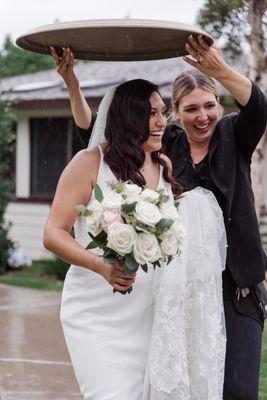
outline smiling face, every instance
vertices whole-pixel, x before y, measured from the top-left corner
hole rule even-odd
[[[146,152],[150,152],[159,151],[162,146],[162,139],[165,128],[167,123],[166,114],[166,107],[162,99],[158,93],[155,90],[151,95],[149,100],[151,105],[151,112],[149,122],[149,138],[142,145],[143,150]]]
[[[211,138],[220,115],[220,111],[219,104],[214,93],[212,93],[202,88],[195,88],[190,93],[185,95],[181,98],[177,107],[175,110],[176,116],[185,131],[190,144],[208,144]]]

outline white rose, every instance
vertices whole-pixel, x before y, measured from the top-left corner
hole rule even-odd
[[[105,209],[120,209],[121,206],[123,202],[123,199],[121,195],[117,193],[110,191],[104,193],[104,197],[102,201],[102,207]]]
[[[124,184],[124,188],[123,193],[126,197],[126,202],[128,203],[132,203],[136,201],[138,201],[140,192],[141,192],[142,188],[135,184],[126,184],[128,183]]]
[[[164,255],[168,256],[172,256],[178,253],[178,243],[176,237],[173,235],[171,235],[167,236],[167,234],[160,244],[161,250]]]
[[[103,212],[103,208],[101,204],[98,200],[94,199],[89,205],[87,208],[89,211],[94,212],[92,213],[98,212],[102,213]]]
[[[158,193],[155,191],[148,188],[147,188],[143,190],[140,196],[141,199],[152,203],[156,203],[158,201],[159,197],[159,193]]]
[[[102,223],[101,218],[97,218],[99,217],[95,214],[92,215],[87,217],[86,218],[85,223],[87,231],[88,231],[95,236],[99,234],[102,230]]]
[[[98,202],[95,198],[87,208],[91,213],[91,215],[87,216],[84,217],[85,225],[88,231],[94,235],[95,236],[99,234],[102,230],[103,214],[103,209],[100,202]]]
[[[169,218],[173,220],[177,220],[179,217],[178,212],[176,208],[172,202],[166,202],[162,204],[160,208],[160,212],[162,216],[162,218]]]
[[[184,237],[185,233],[184,227],[183,226],[180,220],[179,216],[178,214],[178,219],[175,221],[167,232],[167,235],[169,232],[169,234],[174,236],[176,238],[178,245],[181,244],[182,241]]]
[[[151,234],[147,233],[141,233],[139,234],[138,234],[136,242],[134,246],[134,257],[137,262],[138,263],[142,265],[147,263],[148,262],[154,262],[161,258],[161,251],[157,240],[155,236]]]
[[[153,204],[143,200],[137,202],[135,209],[135,216],[138,221],[147,225],[151,226],[155,226],[162,218],[159,210],[157,206]]]
[[[178,254],[181,252],[182,247],[182,243],[185,233],[184,229],[180,221],[175,221],[169,230],[165,231],[160,237],[162,241],[160,244],[162,252],[166,256]]]
[[[129,225],[116,222],[109,226],[107,240],[107,246],[122,256],[126,254],[131,253],[134,244],[136,240],[137,235],[133,227]]]

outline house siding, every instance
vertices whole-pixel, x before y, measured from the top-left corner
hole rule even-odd
[[[11,240],[19,244],[22,248],[27,256],[34,260],[47,258],[51,258],[52,254],[45,249],[43,245],[43,230],[50,210],[50,206],[46,204],[23,203],[15,202],[10,202],[8,205],[5,216],[6,223],[12,223],[9,232],[9,236]]]

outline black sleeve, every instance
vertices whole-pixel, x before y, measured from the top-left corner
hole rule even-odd
[[[267,119],[267,98],[258,87],[258,86],[252,83],[252,90],[250,98],[246,106],[242,106],[237,103],[240,111],[235,119],[234,124],[234,132],[236,139],[237,145],[240,150],[244,156],[250,159],[256,147],[265,131],[266,127]]]
[[[86,148],[88,145],[89,139],[90,139],[93,127],[96,119],[96,115],[93,115],[92,118],[91,123],[88,129],[84,129],[79,127],[80,126],[75,125],[76,131],[80,139]]]

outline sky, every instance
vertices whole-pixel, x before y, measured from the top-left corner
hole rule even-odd
[[[125,18],[123,17],[150,19],[167,20],[194,24],[196,20],[196,15],[204,0],[104,0],[7,0],[0,0],[0,47],[2,46],[5,36],[9,33],[14,41],[19,36],[36,27],[57,22],[92,19],[119,18]]]

